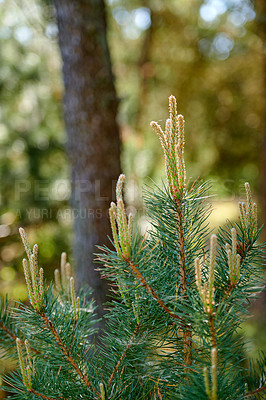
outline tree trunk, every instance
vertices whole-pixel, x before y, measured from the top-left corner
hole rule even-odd
[[[263,239],[266,240],[266,228],[265,230],[266,222],[266,4],[265,0],[256,0],[257,25],[258,33],[262,41],[262,45],[263,69],[262,68],[263,76],[263,81],[264,85],[263,92],[264,98],[263,96],[262,119],[262,131],[261,156],[262,163],[261,167],[262,187],[262,194],[261,198],[262,208],[262,214],[264,227],[263,230]]]
[[[262,47],[263,67],[262,71],[263,75],[263,94],[262,117],[262,131],[261,154],[261,173],[262,185],[261,195],[262,217],[263,227],[262,234],[262,238],[265,242],[266,238],[266,4],[265,0],[256,0],[256,8],[258,29],[258,33],[262,41]],[[258,326],[262,326],[263,329],[265,329],[266,323],[266,290],[264,289],[261,293],[260,297],[256,301],[253,306],[255,316],[258,322]]]
[[[72,202],[75,234],[74,249],[74,254],[77,270],[77,277],[79,286],[88,283],[92,287],[100,318],[104,313],[102,304],[107,300],[108,292],[108,285],[106,280],[102,279],[93,261],[97,243],[102,245],[109,242],[107,238],[110,231],[108,215],[108,209],[112,198],[114,185],[120,172],[120,143],[118,126],[116,121],[117,109],[117,102],[106,35],[106,21],[104,0],[55,0],[59,34],[59,44],[62,56],[65,90],[64,103],[65,121],[68,139],[67,148],[72,171]]]

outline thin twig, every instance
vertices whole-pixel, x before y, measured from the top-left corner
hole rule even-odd
[[[28,389],[28,392],[30,392],[34,394],[35,395],[47,400],[54,400],[63,399],[63,397],[59,396],[61,397],[54,398],[44,395],[38,392],[33,389]]]
[[[23,392],[24,391],[20,389],[15,386],[11,383],[4,378],[6,377],[1,378],[3,379],[3,383],[4,382],[15,389],[19,392]]]
[[[182,318],[172,312],[165,304],[162,300],[156,293],[152,288],[146,281],[142,274],[139,272],[137,268],[131,260],[128,259],[126,260],[129,266],[132,270],[136,276],[141,282],[144,287],[145,287],[147,291],[151,293],[153,297],[163,309],[163,310],[173,318],[180,320]]]
[[[54,337],[60,349],[76,372],[80,377],[87,387],[91,389],[92,391],[93,392],[98,394],[95,390],[95,389],[90,382],[86,374],[83,373],[78,366],[72,357],[69,350],[66,348],[53,324],[44,312],[41,312],[40,314],[42,318],[45,323],[46,327],[50,330]]]
[[[1,322],[0,325],[0,329],[1,329],[7,333],[14,342],[16,342],[17,336],[13,333]],[[30,346],[30,349],[36,354],[40,354],[40,352],[36,349]],[[26,343],[22,340],[21,339],[21,344],[23,345]]]
[[[108,386],[107,384],[107,389],[109,388],[115,375],[115,374],[118,370],[121,363],[125,357],[129,349],[132,344],[133,340],[137,333],[139,329],[139,324],[137,324],[135,329],[129,341],[125,350],[121,356],[114,369],[109,379]]]
[[[217,347],[216,334],[214,323],[214,316],[215,315],[211,314],[209,316],[209,324],[211,336],[212,347]]]
[[[186,294],[187,280],[186,271],[185,248],[184,241],[183,222],[183,218],[181,206],[181,202],[180,198],[174,197],[174,200],[177,207],[178,229],[178,240],[180,252],[180,266],[181,288],[181,293],[184,299],[186,298]],[[192,333],[190,328],[184,327],[183,341],[184,343],[185,364],[190,365],[192,364]]]
[[[175,203],[177,207],[178,229],[178,240],[180,251],[180,267],[181,283],[182,295],[185,295],[186,291],[187,278],[186,277],[186,271],[185,252],[184,241],[183,222],[181,206],[181,200],[177,198],[175,198]]]
[[[13,334],[1,321],[0,325],[0,329],[1,329],[7,333],[15,342],[17,338],[15,334]]]
[[[244,396],[244,398],[246,398],[251,397],[251,396],[260,392],[266,390],[266,386],[262,386],[262,387],[255,390],[251,392]]]
[[[61,397],[56,398],[56,399],[42,394],[38,392],[31,388],[32,389],[27,389],[27,391],[32,393],[35,394],[35,395],[47,400],[56,400],[63,399],[63,397],[59,396]],[[22,392],[22,390],[12,384],[8,381],[3,378],[3,381],[7,384],[15,389],[19,392]]]

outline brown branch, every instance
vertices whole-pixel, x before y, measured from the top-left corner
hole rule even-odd
[[[41,398],[49,400],[54,400],[63,399],[63,397],[59,396],[61,397],[56,398],[56,399],[42,394],[38,392],[31,388],[32,389],[28,389],[28,392],[30,392],[37,396],[41,397]]]
[[[116,372],[117,372],[121,363],[125,357],[133,341],[133,340],[137,333],[139,329],[139,324],[137,324],[135,329],[131,337],[125,350],[121,356],[114,369],[110,377],[107,387],[107,389],[109,388],[112,381]]]
[[[136,276],[141,282],[144,287],[145,287],[147,291],[151,293],[153,297],[163,309],[163,310],[173,318],[180,320],[182,319],[177,315],[172,312],[165,304],[162,300],[156,293],[152,288],[146,281],[142,274],[138,271],[137,267],[135,266],[131,260],[127,259],[125,259],[132,270]]]
[[[164,384],[164,382],[169,382],[166,379],[156,378],[151,377],[153,376],[147,375],[151,381],[158,384],[159,385],[161,380],[162,384],[163,384],[168,387],[176,387],[179,385],[177,384]]]
[[[0,325],[0,329],[1,329],[7,333],[15,342],[17,338],[16,335],[14,335],[1,321]]]
[[[266,386],[262,386],[262,387],[255,390],[251,392],[244,396],[244,398],[246,398],[251,397],[251,396],[260,392],[266,390]]]
[[[0,329],[1,329],[7,333],[14,342],[16,342],[17,336],[14,334],[1,322],[0,325]],[[40,352],[36,349],[30,346],[30,349],[36,354],[40,354]],[[20,344],[25,345],[25,343],[22,339]]]
[[[211,336],[211,339],[212,347],[217,347],[216,334],[214,323],[214,314],[210,314],[209,317],[209,324]]]
[[[3,379],[3,383],[4,382],[8,385],[12,387],[18,391],[18,392],[22,392],[24,391],[20,389],[7,380],[6,381],[5,377],[1,378]]]
[[[181,293],[184,299],[186,296],[187,279],[186,272],[185,248],[184,241],[183,218],[181,207],[181,200],[175,196],[174,200],[177,207],[178,231],[178,240],[180,251],[180,266],[181,288]],[[184,343],[184,352],[185,356],[184,360],[187,365],[192,365],[192,333],[190,328],[184,327],[183,341]]]
[[[69,362],[86,386],[92,390],[92,392],[99,394],[95,391],[95,389],[89,381],[87,375],[82,372],[72,357],[69,350],[66,348],[53,324],[44,312],[41,312],[40,314],[46,326],[50,331],[53,335],[61,351],[65,356]]]
[[[183,343],[184,341],[184,352],[185,356],[184,360],[185,364],[190,365],[192,365],[192,333],[190,329],[186,328],[184,328]]]
[[[63,397],[58,397],[57,399],[46,396],[38,392],[31,388],[32,389],[27,389],[27,391],[32,393],[44,399],[51,400],[56,400],[63,399]],[[18,392],[22,392],[23,391],[12,384],[8,381],[3,378],[3,381],[10,386],[17,390]]]
[[[183,222],[181,206],[181,200],[175,197],[174,199],[177,207],[178,228],[178,239],[180,251],[180,267],[181,283],[182,295],[184,296],[186,292],[187,279],[186,278],[186,273],[185,252],[184,241]]]
[[[228,299],[231,294],[232,290],[235,288],[236,284],[237,283],[231,284],[231,282],[223,297],[220,303],[220,305],[221,305]]]
[[[189,367],[186,365],[181,363],[175,362],[173,362],[173,364],[182,366],[183,367],[187,369],[196,373],[197,373],[197,371],[191,367]]]

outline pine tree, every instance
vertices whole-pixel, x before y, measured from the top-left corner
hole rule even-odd
[[[30,247],[25,231],[21,228],[20,232],[28,260],[22,260],[30,305],[1,300],[0,343],[5,355],[18,360],[19,370],[4,378],[13,393],[12,399],[64,399],[133,400],[140,399],[227,400],[263,399],[266,391],[265,372],[265,356],[261,355],[255,366],[246,359],[245,345],[241,332],[241,324],[247,316],[250,301],[262,288],[262,269],[265,245],[257,243],[261,230],[257,226],[257,207],[253,201],[249,185],[245,183],[247,201],[239,203],[239,222],[229,224],[210,237],[207,219],[211,211],[208,203],[210,183],[187,180],[184,158],[184,118],[177,113],[175,97],[171,96],[169,100],[170,117],[166,122],[165,132],[155,121],[151,123],[163,147],[168,184],[162,189],[147,189],[145,198],[152,229],[141,237],[132,214],[127,215],[122,195],[125,176],[120,174],[116,189],[117,203],[112,203],[109,211],[112,231],[111,248],[101,247],[97,259],[105,266],[103,271],[114,284],[112,303],[108,305],[107,328],[96,347],[93,342],[96,316],[94,306],[85,288],[76,296],[74,279],[65,253],[62,254],[60,271],[56,268],[54,284],[44,282],[44,272],[38,265],[38,246]]]

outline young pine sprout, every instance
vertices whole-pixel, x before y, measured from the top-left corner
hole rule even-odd
[[[25,248],[26,253],[28,257],[28,261],[25,259],[23,259],[23,267],[27,290],[32,307],[38,311],[40,311],[43,305],[44,295],[44,285],[43,278],[44,280],[43,268],[38,268],[38,248],[37,244],[35,244],[32,252],[26,234],[23,228],[18,228]]]
[[[202,268],[201,263],[199,258],[197,257],[194,262],[195,268],[195,280],[198,291],[202,300],[205,312],[212,314],[213,308],[215,304],[214,299],[215,290],[214,285],[215,272],[217,239],[216,235],[212,235],[210,241],[210,250],[209,271],[208,282],[202,283]]]
[[[17,350],[20,368],[24,384],[27,389],[31,389],[32,387],[31,379],[32,365],[31,361],[29,358],[29,353],[27,348],[27,353],[28,357],[26,359],[23,355],[22,347],[22,343],[20,339],[18,337],[16,340]]]
[[[240,221],[242,229],[243,229],[247,237],[248,237],[249,235],[250,239],[254,239],[256,236],[258,230],[257,213],[257,207],[256,203],[252,201],[252,195],[249,183],[247,181],[245,184],[246,198],[246,202],[239,202]]]
[[[166,122],[165,131],[163,131],[159,124],[154,121],[151,122],[151,126],[158,135],[164,152],[166,170],[167,174],[168,184],[173,196],[179,197],[181,192],[184,190],[186,179],[186,171],[184,157],[184,146],[185,142],[184,137],[184,120],[183,116],[177,113],[177,104],[174,96],[169,96],[169,106],[170,118]]]
[[[122,195],[123,186],[125,179],[125,175],[121,174],[117,182],[116,188],[116,192],[117,204],[112,202],[109,211],[111,225],[114,243],[117,252],[120,257],[126,259],[128,258],[130,253],[131,247],[132,234],[133,224],[133,216],[130,212],[128,219],[126,214],[125,207]]]
[[[227,242],[226,247],[226,249],[228,261],[229,271],[230,281],[232,285],[236,285],[238,283],[240,276],[241,256],[237,252],[237,233],[235,228],[232,228],[231,231],[232,242],[231,247]]]

